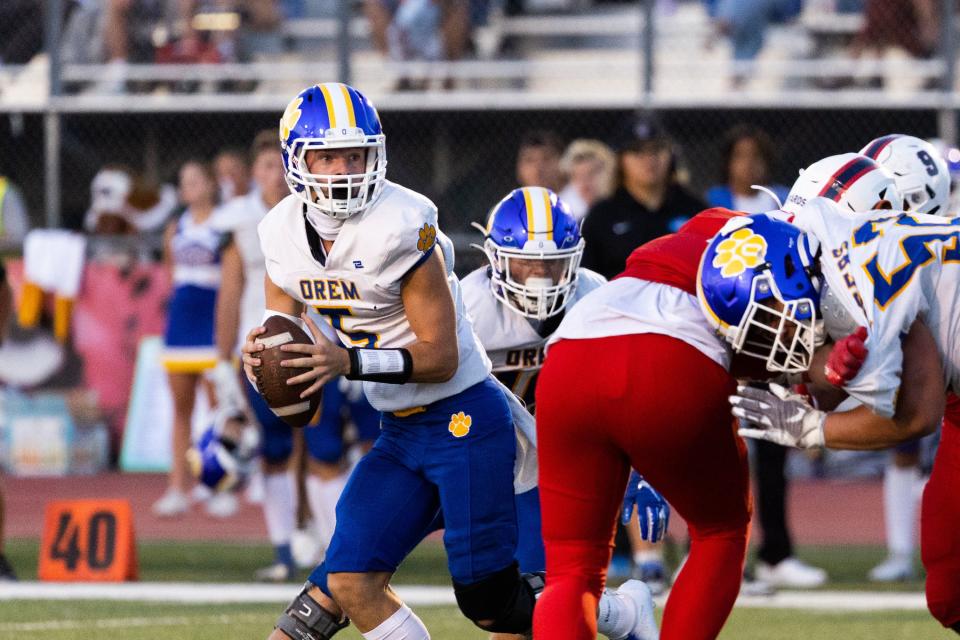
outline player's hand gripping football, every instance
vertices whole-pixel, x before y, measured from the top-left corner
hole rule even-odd
[[[741,436],[765,440],[782,445],[804,449],[824,447],[823,427],[827,414],[812,407],[805,397],[775,383],[769,383],[769,391],[754,387],[740,385],[737,389],[737,395],[729,396],[733,415],[742,421],[738,432]]]
[[[836,342],[833,346],[824,369],[825,377],[829,383],[837,387],[842,387],[857,375],[868,354],[868,350],[865,345],[868,334],[867,327],[859,327],[855,332]]]
[[[264,345],[256,342],[256,338],[266,331],[265,327],[259,326],[253,328],[248,334],[241,348],[241,356],[244,373],[250,384],[256,388],[256,378],[252,367],[261,366],[261,361],[256,355],[265,348]]]
[[[634,469],[631,474],[623,501],[621,516],[621,522],[628,526],[635,507],[637,508],[641,539],[654,543],[658,542],[664,538],[668,525],[670,514],[669,506],[662,496]]]
[[[307,368],[311,370],[287,380],[288,386],[314,380],[313,384],[300,394],[300,398],[307,398],[318,392],[327,382],[350,372],[350,359],[347,350],[332,342],[324,335],[314,321],[306,313],[302,313],[301,318],[313,337],[314,344],[306,344],[290,343],[282,345],[279,349],[292,354],[304,354],[308,357],[295,357],[281,362],[281,366]]]

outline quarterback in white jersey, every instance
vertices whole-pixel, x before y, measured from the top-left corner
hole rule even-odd
[[[442,513],[448,564],[460,610],[479,627],[495,632],[526,634],[532,626],[532,610],[543,578],[521,575],[514,560],[517,530],[513,493],[515,442],[511,410],[464,312],[452,266],[451,246],[437,230],[437,208],[423,196],[386,181],[385,137],[375,107],[356,88],[327,82],[302,91],[290,102],[280,122],[280,138],[290,195],[269,213],[258,228],[268,276],[265,283],[267,313],[297,318],[309,306],[330,320],[344,347],[327,340],[309,317],[302,316],[316,344],[281,346],[291,355],[284,365],[309,369],[291,381],[312,381],[304,396],[318,392],[324,383],[340,375],[363,381],[366,396],[381,413],[381,432],[370,452],[357,464],[338,503],[336,528],[324,562],[311,573],[308,583],[277,622],[272,639],[330,638],[350,620],[367,638],[424,640],[430,637],[421,621],[387,586],[394,571]],[[260,326],[252,331],[243,347],[246,370],[258,364]]]

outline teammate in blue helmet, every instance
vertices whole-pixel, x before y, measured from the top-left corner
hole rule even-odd
[[[193,474],[202,484],[217,491],[230,491],[241,487],[247,480],[252,469],[252,463],[258,451],[260,439],[257,427],[250,423],[242,412],[224,411],[217,411],[214,423],[204,431],[199,440],[188,450],[187,457]]]
[[[578,270],[584,249],[584,243],[578,225],[566,205],[550,190],[540,187],[525,187],[511,192],[491,210],[487,224],[483,249],[490,263],[491,270],[489,283],[494,296],[513,310],[529,318],[544,320],[561,313],[573,296],[579,276]]]

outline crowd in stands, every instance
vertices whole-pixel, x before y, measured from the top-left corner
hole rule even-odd
[[[322,38],[291,34],[287,26],[319,19],[337,20],[339,3],[329,0],[63,0],[64,16],[60,55],[66,64],[105,64],[94,82],[68,84],[68,89],[103,94],[135,93],[152,90],[163,84],[129,77],[129,65],[151,63],[181,64],[247,62],[308,57],[318,52],[310,47]],[[703,21],[713,25],[704,47],[728,40],[731,49],[730,88],[739,90],[750,81],[772,28],[781,25],[804,26],[805,18],[856,16],[860,19],[842,43],[840,54],[851,60],[877,60],[894,48],[915,59],[929,59],[939,53],[942,4],[934,0],[686,0],[686,5],[701,6]],[[477,28],[541,10],[536,0],[353,0],[349,7],[355,17],[365,16],[369,29],[369,45],[386,60],[397,63],[471,60],[479,55]],[[0,4],[0,65],[26,64],[43,49],[43,2],[39,0],[10,0]],[[454,76],[428,77],[399,72],[392,90],[455,89],[459,84]],[[882,86],[883,79],[869,72],[865,77],[815,77],[814,85],[827,90],[855,85]],[[625,7],[613,0],[548,4],[574,15]],[[667,24],[677,12],[678,0],[659,0],[656,20]],[[250,91],[256,82],[212,82],[216,90]],[[175,91],[196,91],[198,82],[167,83]],[[493,56],[509,59],[516,51],[493,51]],[[938,79],[931,78],[923,87],[936,88]],[[367,46],[354,38],[352,48]],[[814,57],[826,52],[814,50]]]

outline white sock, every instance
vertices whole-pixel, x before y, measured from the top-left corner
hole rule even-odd
[[[319,541],[324,549],[328,547],[336,525],[336,516],[335,511],[336,505],[345,485],[347,478],[346,473],[329,480],[325,480],[315,475],[309,474],[306,479],[305,483],[308,502],[312,513]]]
[[[915,466],[904,468],[890,464],[885,469],[883,490],[884,500],[884,511],[888,549],[892,555],[912,556],[915,548],[915,538],[916,514],[918,502],[916,495],[916,486],[921,482],[919,471]]]
[[[635,552],[633,555],[633,562],[638,566],[647,563],[657,562],[662,564],[663,560],[662,546],[659,546],[654,549],[647,549]]]
[[[295,483],[292,473],[286,471],[278,473],[264,474],[264,496],[262,507],[269,539],[272,545],[276,546],[290,543],[291,538],[295,525]]]
[[[606,590],[602,593],[598,608],[597,626],[598,632],[613,640],[621,640],[627,637],[636,622],[632,603],[627,602],[625,598],[617,593]]]
[[[402,605],[400,609],[393,614],[378,626],[362,635],[366,640],[430,640],[430,636],[425,626],[415,613],[407,605]]]

